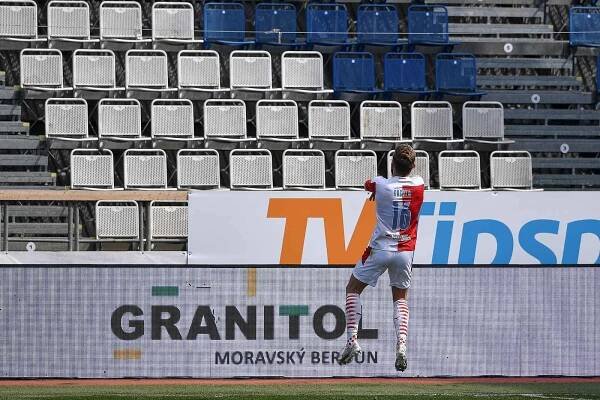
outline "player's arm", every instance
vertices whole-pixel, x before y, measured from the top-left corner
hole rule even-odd
[[[365,186],[365,190],[371,193],[371,195],[369,199],[370,200],[372,201],[375,200],[376,186],[376,182],[373,180],[367,180],[365,183],[364,188]]]

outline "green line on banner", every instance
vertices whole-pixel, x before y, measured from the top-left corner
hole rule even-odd
[[[176,286],[153,286],[152,289],[152,296],[178,296],[179,294],[179,288]]]
[[[279,308],[279,315],[282,316],[288,316],[307,315],[309,314],[309,310],[308,305],[280,305]]]

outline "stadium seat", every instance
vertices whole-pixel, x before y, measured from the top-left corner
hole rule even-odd
[[[335,185],[336,189],[351,189],[364,190],[364,185],[366,181],[372,179],[377,176],[377,156],[375,152],[370,150],[338,150],[335,154]]]
[[[375,74],[375,64],[373,54],[366,52],[336,52],[333,57],[333,85],[334,93],[339,96],[349,95],[353,94],[358,95],[372,95],[379,92],[376,87]]]
[[[501,144],[513,143],[514,141],[504,140],[504,109],[501,103],[497,102],[470,101],[463,103],[462,114],[463,134],[464,140],[478,143]]]
[[[63,56],[61,51],[56,49],[23,49],[20,53],[20,86],[28,91],[27,96],[34,95],[43,95],[51,97],[66,91],[71,91],[72,87],[65,87],[63,80]]]
[[[200,43],[203,41],[194,39],[194,8],[192,4],[188,2],[169,2],[159,1],[152,4],[152,39],[154,43],[154,48],[159,48],[172,49],[173,47],[190,45],[196,43]]]
[[[436,55],[436,89],[437,93],[459,96],[477,97],[485,94],[477,91],[477,81],[476,83],[477,71],[476,58],[470,54],[452,53],[454,54],[445,53]]]
[[[126,88],[128,97],[134,97],[140,99],[150,99],[158,97],[165,93],[176,91],[176,88],[169,88],[168,76],[167,53],[161,50],[145,50],[131,49],[126,52]]]
[[[88,98],[101,98],[111,94],[116,91],[121,91],[125,89],[116,85],[115,54],[110,50],[78,49],[73,52],[73,89],[75,90],[76,96]]]
[[[113,153],[107,149],[98,150],[94,149],[72,149],[70,156],[70,167],[71,189],[114,189],[114,174]]]
[[[526,151],[493,151],[490,156],[491,186],[492,190],[531,190],[533,181],[532,174],[532,163],[531,154]]]
[[[266,44],[282,46],[298,45],[296,36],[297,26],[296,22],[297,18],[296,5],[289,3],[258,3],[255,9],[255,39],[257,43],[262,45]]]
[[[430,189],[430,164],[429,155],[426,151],[420,150],[415,150],[416,155],[415,162],[415,167],[408,176],[419,176],[423,178],[425,189]],[[392,178],[392,161],[394,153],[394,149],[388,152],[387,159],[387,168],[388,178]]]
[[[244,5],[236,2],[228,3],[214,3],[208,2],[204,4],[204,41],[207,43],[213,43],[234,46],[245,46],[253,43],[252,41],[245,38],[246,30],[246,21]]]
[[[47,39],[38,37],[37,8],[36,2],[31,0],[24,0],[16,2],[13,0],[0,0],[0,45],[2,49],[11,50],[18,50],[45,42]]]
[[[256,105],[256,136],[258,141],[295,142],[303,140],[299,138],[298,117],[298,107],[296,102],[292,100],[259,100]]]
[[[83,45],[98,42],[98,39],[92,39],[90,35],[90,12],[88,3],[86,1],[72,0],[52,0],[47,3],[48,40],[50,47],[70,50],[81,47]]]
[[[439,153],[438,160],[439,186],[441,190],[481,190],[481,177],[480,156],[476,151],[466,150],[444,150]]]
[[[220,84],[221,73],[220,72],[220,58],[218,53],[213,50],[183,50],[178,53],[177,62],[177,72],[179,97],[194,99],[206,99],[229,91],[229,88],[222,88]]]
[[[149,218],[150,232],[150,240],[158,239],[187,238],[188,234],[188,207],[186,202],[176,203],[165,201],[150,201],[150,208]]]
[[[596,47],[600,46],[600,7],[571,7],[569,11],[569,41],[571,46],[575,46]]]
[[[213,149],[182,149],[177,152],[177,189],[212,189],[220,187],[220,170],[219,153]]]
[[[448,12],[445,6],[435,5],[411,5],[408,9],[408,41],[411,46],[418,45],[449,46],[455,43],[449,42],[448,27]]]
[[[314,51],[287,51],[282,54],[281,59],[282,89],[285,98],[295,98],[299,100],[308,99],[327,94],[332,93],[332,89],[324,89],[323,68],[323,58],[321,53]]]
[[[153,140],[177,140],[181,141],[202,140],[201,138],[194,138],[194,111],[192,102],[188,99],[154,99],[151,104],[151,136]]]
[[[393,93],[401,93],[423,95],[432,92],[427,88],[426,77],[426,66],[425,57],[419,53],[386,53],[384,57],[384,90]]]
[[[151,38],[144,38],[142,28],[142,11],[139,2],[135,1],[102,1],[99,9],[100,29],[100,41],[103,48],[110,48],[120,50],[126,50],[140,44],[151,42]]]
[[[104,200],[96,201],[95,210],[96,234],[96,239],[135,239],[139,239],[139,210],[138,203],[134,201],[118,202]]]
[[[237,143],[238,142],[253,141],[254,139],[247,137],[246,103],[243,100],[235,99],[226,100],[210,99],[205,101],[203,118],[204,122],[204,135],[206,140]]]
[[[51,139],[69,141],[88,141],[97,140],[97,138],[90,138],[88,135],[88,104],[86,100],[81,98],[48,98],[45,103],[45,133],[47,138]]]
[[[357,35],[358,43],[372,45],[395,46],[400,44],[399,37],[399,18],[396,6],[389,4],[361,4],[358,9],[357,20]]]
[[[411,104],[411,137],[413,141],[418,141],[439,143],[462,142],[462,139],[453,139],[453,132],[452,109],[451,104],[445,101],[416,101]]]
[[[402,137],[402,109],[400,103],[393,101],[363,101],[360,106],[360,132],[361,142],[369,141],[383,143],[397,143],[405,141]]]
[[[325,179],[325,157],[323,151],[316,149],[288,149],[283,152],[282,161],[283,189],[310,190],[320,190],[325,189],[326,182]]]
[[[167,189],[167,157],[165,151],[158,149],[126,149],[123,155],[123,180],[125,189]]]
[[[315,2],[307,4],[306,13],[306,25],[307,29],[306,40],[307,44],[325,46],[324,50],[329,46],[339,46],[348,44],[348,13],[345,4],[335,3],[319,3]]]
[[[230,189],[259,190],[268,190],[273,189],[273,179],[272,156],[270,151],[266,149],[235,149],[230,152],[229,160],[230,176]]]
[[[308,106],[308,136],[311,141],[333,142],[342,143],[358,142],[360,139],[351,139],[350,112],[350,107],[347,101],[339,100],[312,100]]]
[[[136,99],[124,99],[111,98],[100,100],[98,104],[98,135],[100,140],[125,141],[138,141],[149,140],[149,138],[143,138],[141,128],[141,107],[140,102]]]
[[[242,51],[238,50],[231,52],[229,60],[230,84],[230,91],[235,92],[235,97],[242,97],[248,99],[255,99],[256,96],[263,97],[271,92],[279,90],[272,87],[271,57],[269,52],[260,50],[248,51]]]

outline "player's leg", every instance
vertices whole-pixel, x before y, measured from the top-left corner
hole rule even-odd
[[[395,366],[398,371],[404,371],[407,367],[407,360],[406,351],[408,331],[409,314],[409,310],[407,298],[411,280],[412,264],[412,252],[398,252],[393,258],[393,260],[388,271],[390,276],[390,283],[392,290],[394,313],[394,324],[397,341],[396,346],[396,359]]]

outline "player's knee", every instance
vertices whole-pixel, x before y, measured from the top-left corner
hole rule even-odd
[[[361,283],[355,279],[350,279],[346,287],[346,293],[356,293],[360,294],[362,292],[363,288]]]

